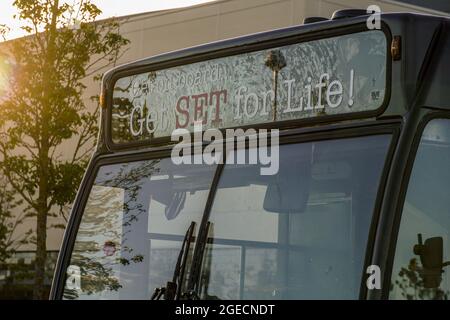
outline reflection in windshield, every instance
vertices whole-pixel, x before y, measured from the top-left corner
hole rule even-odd
[[[285,145],[280,146],[280,172],[274,176],[260,176],[258,166],[233,165],[225,166],[218,186],[210,216],[211,228],[202,273],[201,298],[209,299],[358,299],[365,250],[376,194],[389,141],[387,136],[368,137]]]
[[[390,139],[387,135],[280,145],[280,171],[274,176],[261,176],[259,165],[225,165],[220,177],[209,219],[211,223],[200,278],[199,296],[204,299],[266,299],[357,298],[361,277],[365,248],[377,190]],[[99,170],[86,205],[67,272],[67,279],[64,295],[65,299],[149,299],[158,287],[163,287],[172,279],[184,236],[191,222],[200,225],[216,167],[205,165],[174,165],[169,158],[103,166]],[[193,249],[192,246],[187,261],[184,287],[189,280]],[[193,239],[193,246],[198,232],[197,227]]]
[[[450,121],[446,119],[435,119],[428,123],[423,133],[415,158],[404,203],[391,278],[390,299],[427,300],[450,300],[450,273],[449,269],[450,251],[450,199],[449,195],[450,177]]]
[[[80,278],[78,282],[69,275],[64,293],[66,299],[82,298],[87,299],[149,299],[154,289],[165,285],[172,277],[183,237],[191,221],[200,221],[214,172],[215,166],[189,165],[174,166],[169,158],[105,166],[100,169],[86,205],[82,221],[77,236],[69,270],[79,270]]]

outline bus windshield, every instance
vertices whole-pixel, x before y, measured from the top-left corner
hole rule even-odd
[[[188,281],[193,249],[203,215],[207,213],[211,224],[199,279],[199,296],[203,299],[351,299],[358,298],[369,231],[378,190],[391,138],[389,133],[318,141],[281,144],[279,150],[279,172],[270,176],[259,175],[260,164],[224,164],[222,170],[218,171],[218,165],[196,164],[174,164],[170,157],[129,162],[104,164],[98,170],[86,202],[68,267],[64,292],[64,299],[150,299],[155,289],[166,285],[172,278],[185,233],[193,220],[197,225],[187,261],[185,281]],[[206,206],[209,193],[214,195],[211,206]]]

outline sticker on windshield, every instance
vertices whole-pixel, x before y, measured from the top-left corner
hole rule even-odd
[[[112,139],[115,143],[131,142],[170,136],[175,129],[186,129],[193,133],[195,124],[201,123],[203,130],[248,126],[280,121],[315,118],[331,115],[340,115],[375,110],[383,104],[386,92],[387,42],[384,33],[378,30],[373,30],[311,41],[205,61],[181,66],[138,74],[122,78],[115,82],[111,117]]]

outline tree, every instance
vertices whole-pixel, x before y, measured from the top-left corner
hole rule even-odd
[[[17,18],[29,36],[8,43],[0,54],[6,55],[14,63],[14,75],[10,80],[7,96],[0,101],[0,169],[17,196],[25,202],[27,214],[36,218],[35,239],[36,249],[34,299],[44,299],[44,291],[46,252],[46,240],[49,216],[65,216],[67,207],[73,200],[89,157],[94,148],[97,131],[98,102],[96,108],[89,108],[84,101],[85,80],[92,76],[98,81],[100,71],[117,61],[129,41],[120,35],[118,22],[113,19],[100,22],[95,21],[102,11],[88,0],[81,0],[75,4],[62,3],[58,0],[15,0],[14,5],[18,11]],[[61,146],[70,142],[75,145],[70,154],[64,153]]]
[[[159,171],[160,160],[152,160],[122,165],[114,175],[96,180],[95,185],[92,189],[84,209],[83,220],[79,228],[70,263],[80,268],[82,291],[66,287],[64,291],[64,299],[78,299],[80,292],[84,295],[98,294],[102,292],[108,294],[119,290],[123,285],[116,276],[117,271],[123,266],[142,263],[145,255],[136,248],[130,247],[134,243],[128,241],[129,231],[135,230],[136,226],[147,222],[141,218],[147,213],[141,202],[139,196],[143,191],[142,189],[149,178]],[[104,254],[106,246],[114,249],[110,254]]]
[[[2,24],[0,24],[0,38],[4,40],[6,40],[6,34],[10,31],[8,27],[6,25]]]

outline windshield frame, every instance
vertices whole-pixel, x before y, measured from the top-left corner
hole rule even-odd
[[[384,222],[382,227],[380,227],[380,232],[385,234],[377,242],[377,248],[372,248],[372,253],[374,260],[379,260],[380,248],[384,248],[384,255],[385,261],[379,265],[386,266],[384,274],[382,278],[382,287],[387,288],[378,292],[371,292],[365,289],[365,295],[361,297],[364,299],[381,299],[388,300],[390,292],[389,287],[390,286],[396,251],[399,232],[403,210],[411,176],[423,133],[429,122],[438,119],[450,119],[450,112],[442,109],[433,109],[421,106],[422,109],[417,109],[416,113],[423,112],[422,116],[416,120],[415,127],[405,132],[408,136],[405,143],[411,150],[404,154],[396,161],[401,165],[404,161],[404,169],[394,173],[394,180],[399,181],[399,189],[395,184],[387,186],[387,193],[392,189],[397,190],[396,199],[387,201],[391,207],[379,209],[381,216],[385,210],[392,213],[390,217],[391,221],[388,223]],[[399,140],[398,142],[400,146],[403,143]]]
[[[145,146],[158,146],[170,143],[170,137],[164,137],[121,143],[114,143],[112,136],[112,108],[114,91],[113,89],[117,81],[121,78],[147,72],[156,71],[199,62],[236,55],[293,44],[299,44],[305,42],[362,32],[371,32],[367,28],[366,21],[338,27],[334,25],[326,26],[313,31],[304,26],[281,29],[214,43],[159,55],[145,60],[145,65],[137,62],[114,69],[104,76],[102,87],[104,91],[105,106],[101,123],[101,141],[108,150],[116,151]],[[372,110],[300,119],[268,122],[256,125],[247,125],[238,127],[245,130],[249,128],[276,128],[280,129],[325,123],[333,121],[350,120],[375,117],[385,113],[391,99],[392,83],[392,57],[390,46],[392,39],[391,30],[385,22],[381,20],[381,29],[373,30],[384,33],[386,40],[386,85],[384,99],[378,108]],[[225,129],[234,129],[237,127],[230,127]],[[220,129],[223,133],[225,128]]]
[[[395,119],[379,121],[373,120],[342,124],[333,124],[326,126],[307,128],[299,128],[281,131],[279,139],[281,145],[286,144],[330,140],[376,135],[389,134],[391,137],[377,190],[368,236],[363,267],[361,271],[361,285],[358,298],[364,299],[366,295],[365,279],[364,272],[372,256],[377,226],[388,174],[399,137],[401,121]],[[100,167],[107,165],[146,160],[158,159],[170,157],[173,145],[116,153],[106,155],[94,154],[86,171],[74,202],[67,226],[56,266],[50,295],[50,299],[62,300],[66,279],[66,270],[70,262],[78,231],[87,201]],[[217,188],[219,172],[222,165],[218,165],[208,196],[208,202],[212,201]],[[204,214],[197,233],[200,235],[207,222]],[[211,203],[206,203],[205,212],[210,209]]]

